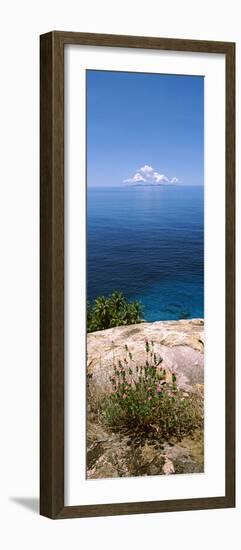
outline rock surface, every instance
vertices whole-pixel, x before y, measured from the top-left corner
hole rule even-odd
[[[91,479],[121,477],[131,477],[155,475],[164,475],[189,473],[202,473],[204,469],[203,444],[203,435],[199,432],[192,437],[186,437],[180,442],[164,442],[156,435],[152,433],[146,434],[131,433],[127,431],[115,433],[105,429],[96,423],[88,422],[87,455],[87,478]]]
[[[162,440],[158,434],[141,434],[124,431],[114,432],[100,424],[96,415],[91,412],[93,403],[97,405],[104,395],[110,391],[111,387],[109,379],[113,372],[113,363],[117,364],[119,360],[123,361],[127,355],[124,345],[128,345],[128,352],[131,352],[134,364],[142,364],[146,361],[145,341],[153,342],[158,361],[162,359],[162,366],[171,378],[171,372],[175,372],[178,386],[188,392],[203,390],[204,368],[204,321],[200,319],[146,323],[128,326],[123,326],[88,334],[87,341],[88,356],[87,371],[91,381],[88,393],[87,461],[87,479],[147,475],[168,475],[176,473],[198,473],[203,471],[203,434],[199,432],[195,434],[193,438],[187,437],[180,442],[174,441],[168,443]]]
[[[203,384],[203,375],[204,323],[202,319],[194,319],[190,320],[168,321],[149,323],[141,323],[136,325],[116,327],[111,329],[96,332],[88,334],[87,342],[88,358],[87,365],[88,373],[92,375],[93,382],[98,386],[98,392],[108,391],[110,387],[109,377],[113,370],[113,363],[117,364],[119,359],[123,361],[126,356],[125,346],[126,344],[133,357],[134,364],[141,364],[146,359],[145,354],[145,340],[153,341],[157,355],[157,360],[163,358],[162,367],[169,372],[175,371],[177,378],[177,384],[184,389],[190,389],[196,384]]]

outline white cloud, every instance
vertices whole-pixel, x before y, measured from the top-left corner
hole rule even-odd
[[[140,167],[140,171],[142,171],[142,172],[147,174],[147,175],[153,172],[153,170],[152,166],[146,165],[144,165],[141,169]]]
[[[147,180],[138,172],[136,172],[134,176],[131,178],[124,180],[124,183],[131,182],[135,183],[136,182],[142,181],[144,182]]]
[[[179,181],[177,177],[168,178],[167,176],[156,171],[152,166],[148,165],[145,165],[139,169],[132,177],[124,180],[123,183],[136,183],[141,182],[153,184],[168,183],[178,183],[178,180]]]
[[[158,172],[154,172],[153,174],[153,178],[157,183],[162,182],[167,182],[169,181],[167,177],[163,174],[159,174]]]

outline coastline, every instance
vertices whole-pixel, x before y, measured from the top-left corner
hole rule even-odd
[[[203,404],[204,376],[204,320],[199,318],[186,320],[146,322],[127,326],[121,326],[87,334],[87,342],[88,358],[87,363],[88,391],[87,440],[87,479],[92,479],[149,475],[160,475],[190,473],[200,473],[204,471],[204,452],[203,429],[196,430],[192,437],[186,436],[180,439],[163,440],[157,428],[149,434],[131,430],[114,430],[107,427],[103,424],[96,410],[99,402],[111,393],[111,387],[110,378],[113,371],[113,364],[125,363],[127,345],[133,364],[133,376],[135,377],[136,366],[145,364],[145,346],[147,341],[152,342],[157,359],[166,373],[166,381],[171,383],[173,373],[175,373],[177,387],[187,396],[196,394]]]

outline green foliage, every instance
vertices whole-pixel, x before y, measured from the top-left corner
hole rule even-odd
[[[166,371],[161,367],[162,360],[157,361],[154,344],[146,341],[146,363],[140,366],[135,365],[126,345],[126,358],[113,367],[113,374],[110,378],[112,392],[103,402],[102,412],[105,422],[112,427],[138,428],[142,430],[157,430],[164,439],[174,436],[180,439],[185,435],[192,435],[195,429],[202,427],[203,419],[203,399],[199,393],[188,393],[177,387],[176,382],[176,374],[172,374],[169,380]]]
[[[142,307],[138,301],[128,302],[121,292],[116,291],[107,297],[103,296],[97,297],[93,303],[87,305],[87,331],[91,332],[110,328],[123,325],[128,325],[142,322],[141,321]]]

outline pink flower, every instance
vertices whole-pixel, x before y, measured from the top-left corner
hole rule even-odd
[[[152,398],[150,395],[148,398],[148,400],[149,402]]]
[[[122,399],[126,399],[127,395],[125,394],[123,394]]]
[[[146,388],[149,390],[147,391],[151,391],[151,387]]]
[[[162,390],[162,387],[161,386],[157,386],[157,391],[159,394]]]

